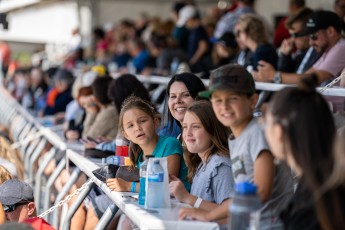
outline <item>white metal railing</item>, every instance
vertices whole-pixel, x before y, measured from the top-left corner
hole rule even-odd
[[[286,87],[293,87],[296,85],[286,84],[267,83],[265,82],[255,82],[256,88],[257,90],[272,91],[278,91]],[[155,76],[150,76],[136,75],[139,80],[146,83],[152,83],[163,84],[167,85],[170,79],[170,77]],[[337,87],[331,87],[333,88],[329,88],[323,92],[322,93],[323,95],[328,96],[338,96],[345,97],[345,88]],[[209,84],[209,80],[207,79],[202,79],[202,80],[207,87]],[[324,87],[317,87],[317,90],[320,91],[324,89]]]

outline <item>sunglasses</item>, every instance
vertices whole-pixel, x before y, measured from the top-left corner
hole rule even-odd
[[[18,206],[24,205],[30,203],[28,202],[19,202],[21,203],[17,203],[12,205],[3,205],[4,212],[6,213],[14,211]]]
[[[302,33],[300,32],[296,32],[298,33],[290,33],[290,36],[293,38],[297,38],[305,36],[300,34]]]
[[[309,34],[309,38],[314,41],[318,39],[318,38],[317,34],[311,34],[310,36]]]

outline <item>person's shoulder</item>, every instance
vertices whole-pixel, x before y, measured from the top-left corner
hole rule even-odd
[[[211,156],[210,157],[208,161],[208,164],[212,165],[214,167],[218,167],[222,165],[231,167],[231,164],[230,155],[228,156],[221,155],[216,153]]]
[[[181,144],[178,139],[177,139],[173,137],[164,136],[160,136],[160,139],[161,143],[170,144],[179,144],[179,145]]]

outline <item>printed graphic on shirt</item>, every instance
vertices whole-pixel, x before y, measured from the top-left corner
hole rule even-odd
[[[246,172],[243,160],[239,157],[241,156],[237,156],[233,158],[232,159],[232,166],[233,174],[235,179],[239,179],[237,177],[242,174],[245,175],[246,175]]]

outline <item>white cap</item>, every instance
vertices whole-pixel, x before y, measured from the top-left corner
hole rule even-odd
[[[179,11],[179,17],[177,22],[176,25],[180,27],[184,26],[188,20],[196,16],[198,12],[196,7],[191,5],[188,5],[184,7]]]

